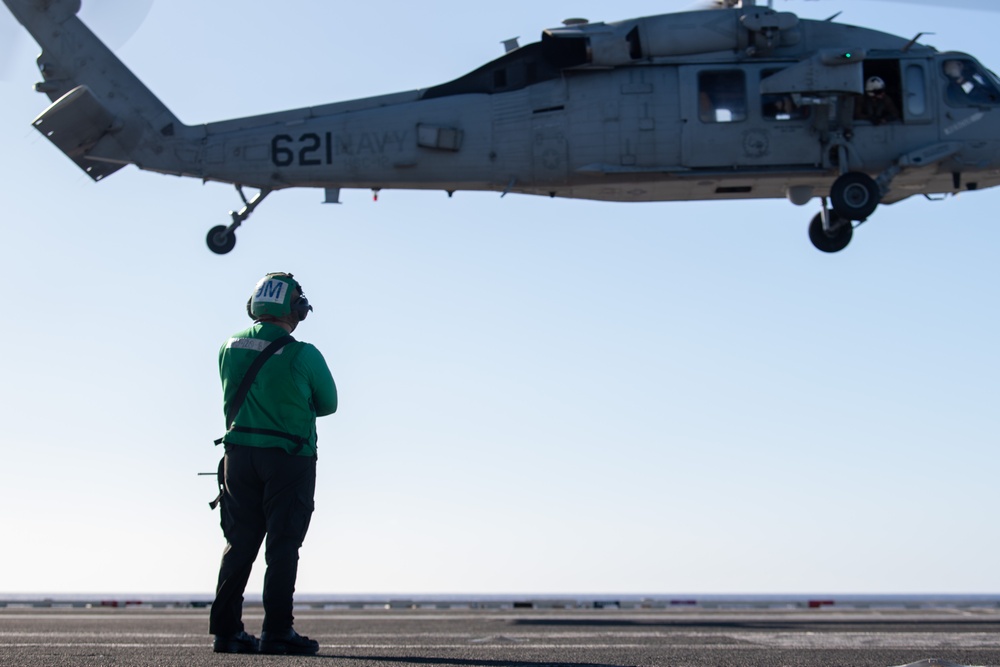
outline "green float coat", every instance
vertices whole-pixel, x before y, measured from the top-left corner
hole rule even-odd
[[[322,354],[311,344],[296,341],[285,346],[263,364],[235,419],[235,425],[244,428],[279,431],[303,438],[309,441],[297,453],[301,456],[314,456],[316,452],[316,417],[331,414],[337,410],[337,393],[334,381]],[[220,349],[219,362],[224,394],[224,414],[249,367],[258,354],[271,342],[285,335],[286,331],[276,324],[257,322],[251,327],[232,336]],[[229,431],[223,438],[224,444],[258,447],[280,447],[293,454],[297,445],[288,439],[270,435]]]

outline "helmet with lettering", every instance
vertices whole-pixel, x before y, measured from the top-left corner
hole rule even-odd
[[[247,303],[247,312],[251,319],[257,320],[266,317],[278,319],[294,316],[295,321],[303,321],[313,308],[303,294],[301,286],[290,273],[279,272],[268,274],[258,281],[250,298]]]
[[[885,89],[885,83],[879,76],[873,76],[867,79],[865,87],[866,92],[870,94],[875,92],[884,91]]]

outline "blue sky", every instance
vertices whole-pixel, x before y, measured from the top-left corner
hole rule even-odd
[[[341,412],[321,420],[318,507],[301,558],[299,592],[1000,593],[997,553],[998,375],[999,191],[984,191],[936,203],[915,199],[880,209],[845,252],[830,257],[812,249],[805,229],[817,206],[798,208],[785,201],[621,204],[463,193],[430,193],[345,191],[342,206],[323,206],[319,190],[291,190],[273,195],[241,230],[234,253],[215,257],[204,246],[204,235],[239,203],[231,187],[125,169],[96,185],[29,126],[46,102],[29,88],[36,79],[33,42],[22,39],[0,85],[1,262],[7,275],[0,412],[4,423],[0,496],[9,543],[0,567],[0,592],[211,592],[223,543],[217,515],[206,508],[215,484],[195,472],[215,470],[223,418],[215,355],[224,338],[247,324],[243,303],[265,271],[294,271],[317,310],[296,334],[323,350],[341,390]],[[571,15],[610,21],[685,8],[683,1],[505,3],[502,8],[448,0],[414,8],[385,0],[333,7],[303,0],[281,2],[159,2],[118,54],[183,121],[191,124],[428,86],[452,79],[503,53],[500,41],[518,35],[525,44]],[[998,15],[981,11],[890,3],[830,0],[776,4],[810,19],[830,16],[906,36],[931,31],[930,45],[969,52],[1000,68],[1000,44],[980,25]],[[16,32],[0,10],[0,36]]]

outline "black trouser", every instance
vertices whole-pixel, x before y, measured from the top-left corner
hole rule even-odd
[[[293,596],[297,572],[298,552],[307,531],[314,506],[316,458],[291,455],[279,448],[230,446],[225,454],[224,471],[224,494],[220,505],[222,530],[227,540],[221,563],[215,600],[211,608],[209,633],[219,635],[235,634],[243,630],[242,614],[243,594],[260,547],[266,536],[265,557],[267,567],[263,587],[264,620],[263,631],[281,631],[293,626]]]

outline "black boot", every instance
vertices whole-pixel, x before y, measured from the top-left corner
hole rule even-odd
[[[313,655],[318,652],[320,647],[319,642],[300,635],[294,629],[290,628],[285,631],[274,632],[265,630],[262,634],[260,642],[260,652],[267,654]]]
[[[213,646],[213,651],[219,653],[256,653],[259,649],[259,642],[256,637],[242,631],[238,633],[230,635],[215,635]]]

